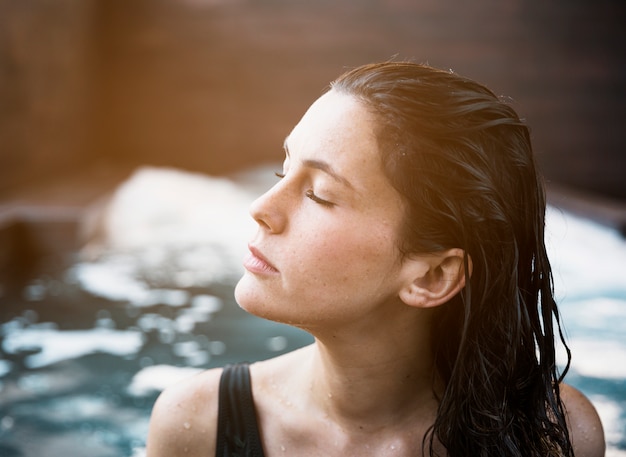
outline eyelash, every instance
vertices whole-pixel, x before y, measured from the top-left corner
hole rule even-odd
[[[334,203],[328,201],[320,198],[316,195],[312,189],[310,189],[305,192],[305,196],[315,202],[321,205],[329,208],[334,206]],[[277,172],[275,172],[274,175],[281,179],[285,177],[285,174]]]

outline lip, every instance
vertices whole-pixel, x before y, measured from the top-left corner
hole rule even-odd
[[[251,245],[248,246],[250,252],[245,258],[243,262],[244,268],[252,273],[263,274],[274,274],[279,272],[277,268],[268,261],[258,249]]]

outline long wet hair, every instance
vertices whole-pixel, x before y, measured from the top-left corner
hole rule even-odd
[[[385,175],[405,200],[407,212],[401,248],[403,253],[430,253],[458,247],[465,251],[466,286],[458,295],[435,311],[432,327],[432,345],[436,371],[445,384],[434,423],[424,440],[424,449],[434,456],[433,440],[440,440],[450,457],[485,456],[573,456],[559,388],[570,362],[560,373],[555,361],[555,336],[560,339],[569,357],[569,350],[564,341],[554,296],[551,269],[544,243],[545,191],[532,151],[529,130],[513,109],[484,86],[450,72],[412,63],[392,62],[362,66],[346,73],[331,84],[333,90],[356,97],[373,112],[379,122],[377,134]],[[469,274],[469,258],[473,268]]]

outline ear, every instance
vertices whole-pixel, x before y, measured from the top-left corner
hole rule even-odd
[[[465,287],[465,253],[462,249],[455,248],[433,254],[422,254],[409,257],[403,267],[407,280],[399,294],[400,299],[407,305],[420,308],[430,308],[438,306],[447,302],[461,290]],[[467,255],[469,274],[471,275],[472,264],[471,259]]]

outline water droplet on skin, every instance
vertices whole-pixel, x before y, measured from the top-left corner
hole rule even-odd
[[[186,430],[187,430],[191,429],[191,424],[189,422],[185,422],[183,425]]]

